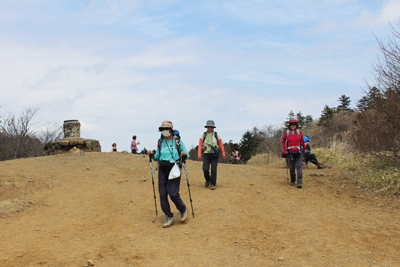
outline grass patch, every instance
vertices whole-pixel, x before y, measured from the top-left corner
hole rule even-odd
[[[278,157],[270,153],[265,153],[261,154],[258,154],[254,156],[251,157],[250,160],[248,160],[247,164],[254,165],[272,165],[270,166],[281,165],[279,164],[286,161],[280,157]]]

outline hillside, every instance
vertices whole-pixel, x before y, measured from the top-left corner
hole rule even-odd
[[[0,266],[85,266],[90,261],[96,266],[400,266],[400,218],[398,198],[373,194],[360,189],[343,177],[338,177],[332,168],[319,170],[314,166],[305,169],[304,188],[300,189],[288,186],[286,168],[281,167],[220,164],[218,170],[218,183],[215,191],[204,188],[204,181],[200,162],[188,161],[187,166],[195,217],[191,213],[185,173],[182,177],[181,195],[190,212],[187,223],[183,224],[178,223],[167,229],[162,228],[163,217],[156,192],[158,216],[156,216],[148,157],[123,153],[71,153],[62,155],[4,161],[0,163]],[[172,206],[173,211],[178,219],[178,211]],[[155,182],[158,174],[153,167]]]

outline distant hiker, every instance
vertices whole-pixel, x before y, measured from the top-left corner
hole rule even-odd
[[[131,146],[132,154],[137,154],[137,145],[140,145],[140,142],[136,142],[136,138],[137,138],[135,134],[132,138],[133,139],[131,143]]]
[[[305,136],[304,137],[304,143],[306,148],[305,161],[306,166],[308,167],[308,162],[310,161],[318,167],[318,169],[322,169],[326,167],[321,163],[319,163],[315,155],[311,153],[311,147],[310,145],[311,141],[308,135],[307,135]]]
[[[170,172],[175,170],[175,164],[180,165],[179,168],[182,168],[181,162],[182,157],[190,158],[184,144],[180,139],[179,134],[176,134],[171,121],[164,120],[158,130],[161,132],[161,137],[158,142],[156,152],[153,159],[158,162],[159,167],[158,174],[158,184],[160,197],[161,207],[166,216],[163,226],[165,228],[170,227],[174,222],[168,199],[168,195],[179,211],[181,215],[180,222],[185,222],[187,218],[187,209],[181,198],[179,193],[181,177],[180,175],[176,177],[171,177]],[[147,154],[153,157],[153,151],[148,150]]]
[[[112,145],[112,152],[117,152],[117,145],[118,144],[114,143]]]
[[[232,164],[236,164],[240,161],[240,157],[239,153],[237,149],[236,149],[232,152],[232,156],[230,158],[230,163]]]
[[[302,131],[297,129],[298,125],[296,118],[289,121],[289,128],[285,131],[283,135],[282,142],[283,151],[282,156],[288,157],[290,158],[289,162],[290,166],[290,185],[294,187],[296,180],[296,174],[295,169],[297,169],[297,188],[302,188],[302,159],[303,157],[302,153],[305,153],[305,149]]]
[[[236,161],[240,161],[240,155],[238,150],[236,148],[234,151],[235,159]]]
[[[211,190],[215,190],[216,186],[217,174],[217,168],[219,156],[221,151],[224,160],[226,157],[224,147],[220,135],[214,131],[215,125],[214,120],[208,120],[205,127],[208,130],[202,134],[199,141],[198,152],[198,159],[200,160],[203,158],[203,169],[205,180],[206,180],[205,185],[206,189],[209,185]],[[210,163],[211,165],[211,177],[210,174]],[[202,156],[203,151],[203,157]]]

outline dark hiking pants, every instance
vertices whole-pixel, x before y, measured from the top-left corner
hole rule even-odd
[[[290,155],[290,161],[289,159],[290,165],[290,173],[291,183],[295,183],[296,181],[296,168],[297,170],[297,185],[301,185],[302,183],[302,160],[303,156],[302,153],[300,153],[296,155]]]
[[[217,177],[217,173],[218,157],[214,157],[212,153],[203,153],[203,169],[205,180],[209,182],[211,186],[215,186],[216,184]],[[211,176],[210,173],[210,164],[211,166]]]
[[[163,212],[169,217],[173,217],[168,199],[169,194],[170,198],[175,205],[178,210],[182,213],[187,209],[181,198],[179,193],[181,177],[176,178],[174,179],[168,180],[169,173],[172,168],[166,168],[160,167],[158,173],[158,183],[160,198],[161,207]]]
[[[305,162],[307,165],[310,160],[313,164],[314,164],[318,166],[318,161],[315,155],[310,153],[309,155],[309,153],[305,155]]]

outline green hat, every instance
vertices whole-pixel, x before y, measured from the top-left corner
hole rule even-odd
[[[205,128],[209,127],[213,127],[216,128],[215,125],[214,121],[212,120],[208,120],[206,124],[206,126],[204,126]]]

